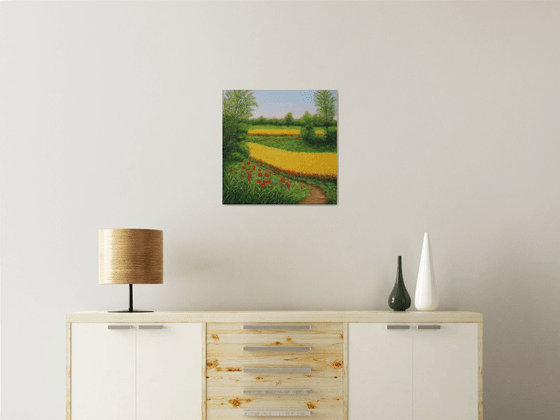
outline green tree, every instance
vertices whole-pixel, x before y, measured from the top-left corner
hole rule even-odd
[[[284,124],[288,126],[292,125],[294,120],[292,112],[288,112],[284,119]]]
[[[302,124],[302,128],[300,130],[300,135],[304,141],[310,144],[315,144],[319,139],[314,130],[313,118],[307,111],[301,119]]]
[[[321,90],[314,92],[314,103],[318,111],[318,115],[322,123],[325,127],[325,135],[328,130],[329,125],[331,125],[335,115],[336,115],[336,98],[332,91],[325,90]]]
[[[223,99],[223,161],[232,160],[241,160],[248,157],[248,147],[241,142],[245,137],[249,128],[247,124],[248,119],[252,116],[253,107],[259,107],[252,91],[248,90],[230,90],[225,92]]]
[[[318,114],[314,114],[311,116],[311,120],[314,127],[318,127],[322,125],[322,123],[321,119]]]

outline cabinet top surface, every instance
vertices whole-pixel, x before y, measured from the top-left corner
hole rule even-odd
[[[387,311],[299,311],[255,310],[253,311],[159,311],[147,313],[112,313],[105,311],[86,311],[67,314],[67,322],[187,322],[314,322],[458,322],[462,323],[467,322],[477,323],[482,322],[482,313],[458,311],[432,311],[428,312],[410,311],[401,312]]]

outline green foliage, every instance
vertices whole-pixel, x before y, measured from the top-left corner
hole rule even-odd
[[[223,204],[297,204],[303,200],[309,195],[310,189],[307,185],[293,182],[285,176],[279,175],[272,171],[268,168],[251,159],[238,163],[231,163],[224,165],[223,180]],[[264,188],[260,186],[262,182],[258,183],[257,180],[261,181],[266,180],[271,180]],[[259,172],[264,175],[265,171],[269,176],[258,176]],[[287,184],[291,185],[288,189]],[[281,180],[288,181],[287,183]]]
[[[337,147],[336,140],[333,144],[328,144],[325,142],[310,144],[301,139],[288,137],[288,140],[283,140],[287,137],[282,137],[282,140],[276,139],[272,137],[264,137],[263,140],[256,139],[258,143],[269,147],[295,152],[316,153],[337,153]]]
[[[223,100],[223,120],[222,124],[223,132],[223,141],[222,145],[223,153],[223,162],[238,161],[245,159],[249,156],[249,150],[247,145],[243,143],[250,127],[248,121],[252,114],[252,108],[258,106],[255,99],[252,91],[246,90],[231,90],[225,92]]]
[[[337,143],[337,127],[329,127],[327,128],[326,128],[323,137],[324,135],[324,142],[327,144],[332,144],[336,145]]]
[[[312,122],[314,126],[322,126],[324,125],[321,119],[317,114],[313,114],[311,118],[312,118]]]
[[[252,116],[252,107],[259,107],[252,91],[248,90],[230,90],[225,92],[223,99],[223,114],[226,115],[231,116],[234,122],[246,120]]]
[[[318,116],[323,126],[327,129],[331,125],[334,118],[336,114],[336,98],[333,92],[326,90],[319,90],[314,93],[314,103],[317,108],[318,112]]]
[[[250,128],[253,129],[295,129],[299,130],[300,126],[293,124],[294,125],[289,126],[285,125],[273,126],[267,122],[267,124],[259,125],[254,125]],[[323,127],[318,126],[314,126],[315,130],[323,130]],[[295,124],[298,120],[294,120]]]
[[[311,144],[315,144],[320,141],[319,136],[315,133],[313,117],[307,112],[302,118],[302,127],[300,130],[300,134],[303,140],[307,143]]]
[[[284,124],[289,126],[293,124],[294,120],[292,112],[288,112],[284,119]]]
[[[223,115],[223,144],[222,142],[223,150],[223,160],[224,164],[231,161],[240,161],[249,157],[249,149],[244,141],[247,137],[247,133],[250,127],[248,125],[241,122],[237,124],[232,124],[232,117],[227,115]]]
[[[284,176],[283,179],[291,179],[292,181],[299,182],[306,188],[305,184],[308,184],[316,186],[322,189],[325,193],[329,199],[326,204],[337,204],[337,179],[316,179],[314,178],[295,175],[292,174],[288,177]],[[262,166],[267,167],[267,165],[261,165]],[[308,195],[309,192],[306,190]]]

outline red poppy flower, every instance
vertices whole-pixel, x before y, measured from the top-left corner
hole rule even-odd
[[[263,174],[260,172],[258,174],[259,177],[262,177]]]
[[[235,174],[238,174],[238,172],[235,172]]]
[[[247,175],[247,180],[250,181],[251,179],[251,175],[249,175],[251,174]]]
[[[262,183],[260,185],[261,189],[262,188],[266,187],[266,184]]]
[[[289,188],[290,188],[290,184],[288,183],[286,183],[286,187]]]
[[[263,182],[259,179],[257,179],[257,183],[260,183]]]
[[[286,181],[282,179],[281,178],[281,182],[284,183]]]
[[[253,164],[253,170],[255,170],[255,166]]]
[[[247,165],[251,164],[249,163],[251,162],[247,162]]]

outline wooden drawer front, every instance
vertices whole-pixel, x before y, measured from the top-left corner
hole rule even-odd
[[[242,418],[246,417],[245,411],[273,410],[277,411],[288,410],[310,411],[313,419],[334,419],[341,420],[343,416],[344,403],[340,387],[312,390],[310,394],[300,395],[248,395],[243,393],[243,387],[234,388],[226,387],[222,388],[212,388],[207,390],[207,416],[208,420]],[[298,418],[302,416],[294,416]]]
[[[286,324],[286,329],[245,329],[242,327],[264,326],[262,327],[279,326],[282,324],[257,324],[253,323],[249,324],[231,323],[209,323],[207,326],[207,336],[209,346],[213,346],[242,344],[248,346],[269,346],[273,347],[284,346],[294,347],[295,346],[310,346],[314,347],[319,346],[325,351],[334,352],[341,351],[343,339],[342,334],[342,323],[328,323]],[[291,326],[299,327],[306,326],[310,326],[310,329],[290,329]]]
[[[322,323],[304,324],[312,327],[308,330],[243,330],[243,324],[233,323],[216,323],[207,325],[207,366],[208,386],[224,386],[233,385],[237,382],[250,383],[262,380],[271,381],[285,378],[289,380],[307,380],[313,378],[332,379],[335,383],[327,381],[328,386],[334,386],[343,374],[343,332],[341,323]],[[245,372],[245,368],[260,369],[275,368],[294,369],[308,369],[308,372]],[[293,349],[301,349],[304,351],[293,351]]]
[[[314,418],[329,419],[343,419],[344,410],[343,324],[339,323],[283,324],[244,324],[254,326],[275,326],[271,329],[263,328],[244,329],[242,323],[208,323],[207,330],[207,420],[242,418],[252,415],[261,418],[270,418],[286,410],[299,412],[297,416],[278,416],[284,418],[300,418],[311,414]],[[295,325],[309,325],[311,329],[289,328]],[[256,412],[269,410],[269,415],[261,416]],[[270,371],[271,369],[292,371]]]
[[[337,387],[342,388],[344,381],[343,369],[341,368],[335,372],[329,373],[321,371],[313,371],[310,373],[276,373],[272,374],[256,373],[250,373],[239,371],[235,372],[223,371],[207,370],[207,388],[218,387],[278,387],[280,386],[288,388],[309,388],[316,389],[324,387]]]

